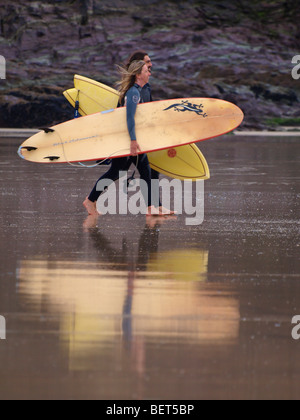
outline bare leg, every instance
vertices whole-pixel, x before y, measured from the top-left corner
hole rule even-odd
[[[99,215],[98,210],[97,212],[97,207],[96,202],[92,202],[87,197],[86,199],[83,203],[83,205],[86,209],[89,215],[94,216]]]

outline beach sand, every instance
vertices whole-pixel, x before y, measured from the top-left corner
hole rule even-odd
[[[292,338],[292,316],[300,315],[299,218],[300,177],[299,173],[300,137],[293,136],[257,135],[253,136],[231,135],[198,144],[210,165],[211,179],[205,182],[205,220],[200,226],[186,226],[184,214],[177,218],[147,221],[145,216],[106,215],[96,219],[87,219],[82,203],[95,181],[106,168],[78,169],[64,165],[37,165],[21,160],[16,153],[24,134],[9,132],[0,137],[0,218],[1,230],[0,257],[0,314],[6,319],[6,340],[0,340],[0,399],[197,399],[300,399],[300,342]]]

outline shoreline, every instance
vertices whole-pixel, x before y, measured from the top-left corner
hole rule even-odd
[[[244,130],[246,131],[239,130],[235,130],[230,134],[248,136],[257,136],[262,135],[273,136],[271,135],[280,136],[300,136],[300,127],[293,131],[284,130],[280,131],[262,130],[256,131]],[[11,128],[0,128],[0,138],[7,137],[5,138],[12,137],[24,137],[36,134],[37,132],[42,131],[38,128],[34,129],[16,128],[17,129]]]

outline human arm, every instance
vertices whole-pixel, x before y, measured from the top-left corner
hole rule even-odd
[[[136,156],[140,150],[138,143],[137,143],[135,127],[135,116],[137,108],[137,106],[140,100],[140,95],[138,90],[136,87],[132,87],[127,93],[126,98],[126,107],[127,123],[128,131],[130,136],[131,142],[131,155]]]

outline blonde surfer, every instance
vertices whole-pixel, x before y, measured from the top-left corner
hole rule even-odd
[[[161,210],[157,208],[159,204],[154,202],[152,195],[151,180],[151,170],[146,153],[138,156],[140,149],[136,136],[135,127],[135,115],[138,104],[144,102],[143,97],[143,87],[148,84],[150,75],[146,62],[141,60],[132,62],[128,69],[120,68],[122,78],[119,83],[120,103],[124,102],[127,110],[127,126],[131,141],[131,156],[122,158],[113,159],[111,167],[97,182],[88,198],[83,203],[89,214],[94,215],[98,215],[96,204],[97,200],[104,191],[98,189],[98,183],[104,179],[109,179],[115,182],[119,177],[119,173],[128,169],[132,163],[136,166],[140,174],[141,179],[145,181],[148,187],[148,195],[145,199],[147,207],[147,215],[152,216],[170,215],[172,213],[166,209]]]

